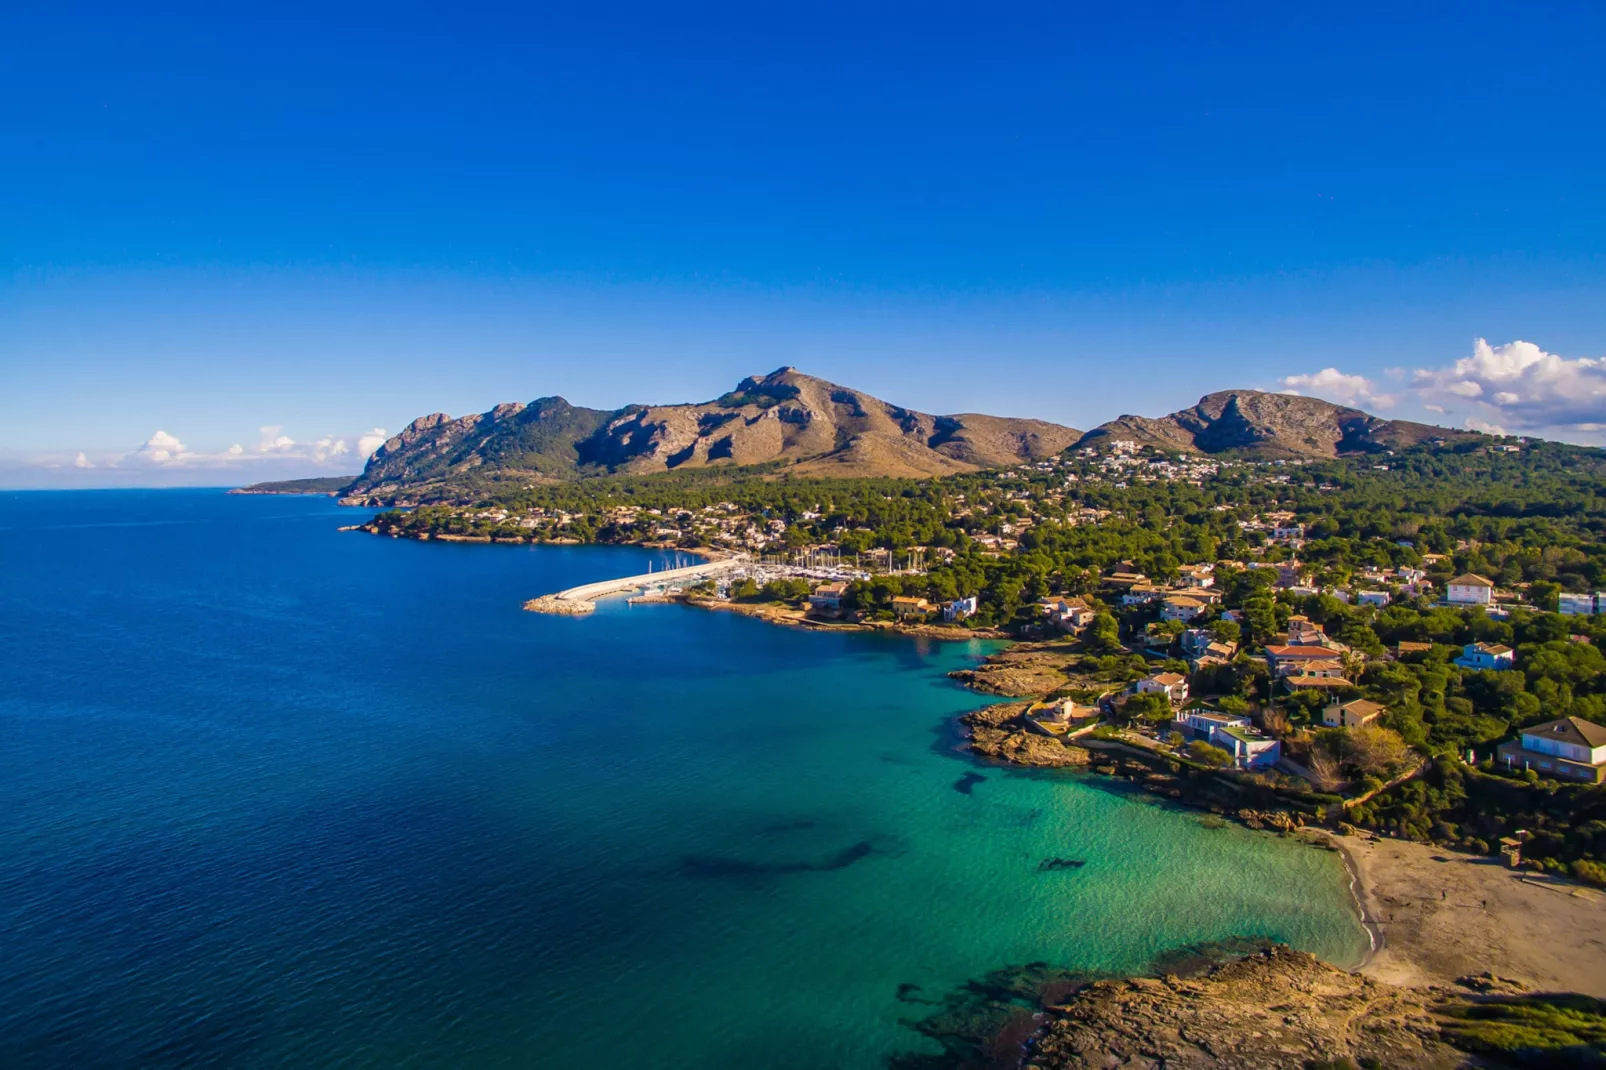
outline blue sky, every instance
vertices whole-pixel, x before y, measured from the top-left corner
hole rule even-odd
[[[554,393],[594,406],[711,398],[742,377],[787,363],[921,409],[1031,415],[1087,427],[1125,411],[1159,415],[1227,386],[1301,390],[1393,415],[1599,442],[1606,416],[1606,5],[1049,5],[998,12],[971,5],[523,6],[503,5],[82,5],[23,1],[0,11],[0,485],[206,484],[357,470],[367,445],[426,411],[461,413]]]

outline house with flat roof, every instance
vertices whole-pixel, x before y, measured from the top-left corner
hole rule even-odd
[[[1479,642],[1465,645],[1462,655],[1454,659],[1455,664],[1464,668],[1478,670],[1505,670],[1514,668],[1515,652],[1509,646]]]
[[[1208,740],[1212,731],[1218,728],[1233,727],[1251,728],[1251,720],[1246,716],[1236,715],[1204,707],[1194,707],[1179,711],[1174,722],[1178,730],[1191,737]]]
[[[1596,596],[1591,593],[1565,593],[1558,594],[1558,612],[1563,615],[1593,615],[1597,610]]]
[[[1246,727],[1226,726],[1212,730],[1209,742],[1227,751],[1232,758],[1234,765],[1241,769],[1261,769],[1275,765],[1280,758],[1280,745],[1278,741]]]
[[[1488,605],[1493,601],[1494,584],[1486,578],[1476,574],[1467,573],[1456,577],[1447,583],[1446,602],[1455,605]]]
[[[1606,780],[1606,727],[1578,717],[1567,717],[1521,730],[1518,739],[1501,744],[1497,749],[1497,761],[1510,769],[1531,769],[1543,776],[1596,783]]]

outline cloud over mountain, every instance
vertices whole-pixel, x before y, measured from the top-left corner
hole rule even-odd
[[[1346,374],[1331,366],[1315,373],[1287,376],[1278,381],[1285,393],[1313,396],[1347,405],[1362,405],[1372,408],[1386,409],[1394,406],[1398,400],[1396,396],[1380,391],[1374,381],[1358,374]]]

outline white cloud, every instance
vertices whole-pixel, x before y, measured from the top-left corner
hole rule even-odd
[[[73,463],[74,467],[82,469],[94,468],[94,466],[89,460],[84,452],[80,451],[76,456]]]
[[[293,449],[296,444],[294,439],[281,433],[282,425],[270,425],[259,428],[262,438],[256,447],[257,453],[286,453]]]
[[[384,428],[375,427],[359,436],[357,443],[357,453],[365,462],[387,439],[387,433]]]
[[[179,463],[187,456],[187,451],[180,439],[159,428],[143,444],[125,457],[131,461],[159,465]]]
[[[1473,406],[1466,419],[1467,427],[1487,431],[1499,427],[1527,430],[1553,428],[1589,432],[1606,423],[1606,358],[1566,358],[1543,351],[1538,345],[1520,340],[1496,346],[1481,338],[1475,341],[1472,355],[1443,368],[1415,370],[1412,384],[1427,408],[1450,406],[1465,411],[1467,401]]]
[[[1285,393],[1315,395],[1324,399],[1348,405],[1362,405],[1372,408],[1390,408],[1398,401],[1397,397],[1378,390],[1376,383],[1362,375],[1341,373],[1336,367],[1329,367],[1314,373],[1288,376],[1279,381]]]

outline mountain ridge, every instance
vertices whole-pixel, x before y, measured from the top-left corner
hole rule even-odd
[[[454,418],[440,412],[419,417],[378,449],[346,492],[352,495],[382,496],[484,476],[550,481],[605,474],[647,474],[687,469],[779,463],[798,475],[849,477],[887,476],[930,477],[1001,466],[1056,455],[1083,437],[1080,431],[1045,421],[970,414],[933,415],[889,403],[866,393],[784,367],[764,376],[751,376],[714,401],[671,405],[630,404],[611,411],[576,407],[560,397],[541,398],[529,403],[505,403],[483,413]]]
[[[1479,433],[1381,417],[1313,397],[1234,388],[1207,394],[1194,405],[1160,417],[1122,415],[1085,433],[1046,421],[971,413],[932,415],[887,402],[866,393],[784,367],[763,376],[750,376],[712,401],[661,405],[633,403],[611,410],[581,407],[557,396],[500,404],[486,411],[455,418],[441,412],[420,416],[377,450],[342,493],[362,499],[438,498],[490,482],[557,482],[611,474],[645,475],[693,469],[771,465],[794,475],[821,477],[934,477],[1034,461],[1073,448],[1126,440],[1179,453],[1231,456],[1252,460],[1321,459],[1378,453],[1427,443],[1455,445],[1481,438]]]
[[[1124,415],[1092,429],[1079,441],[1078,446],[1123,439],[1180,452],[1235,455],[1251,459],[1330,459],[1345,455],[1377,453],[1441,439],[1445,444],[1480,439],[1479,433],[1402,420],[1385,419],[1358,409],[1306,396],[1234,388],[1205,395],[1196,405],[1157,418]]]

